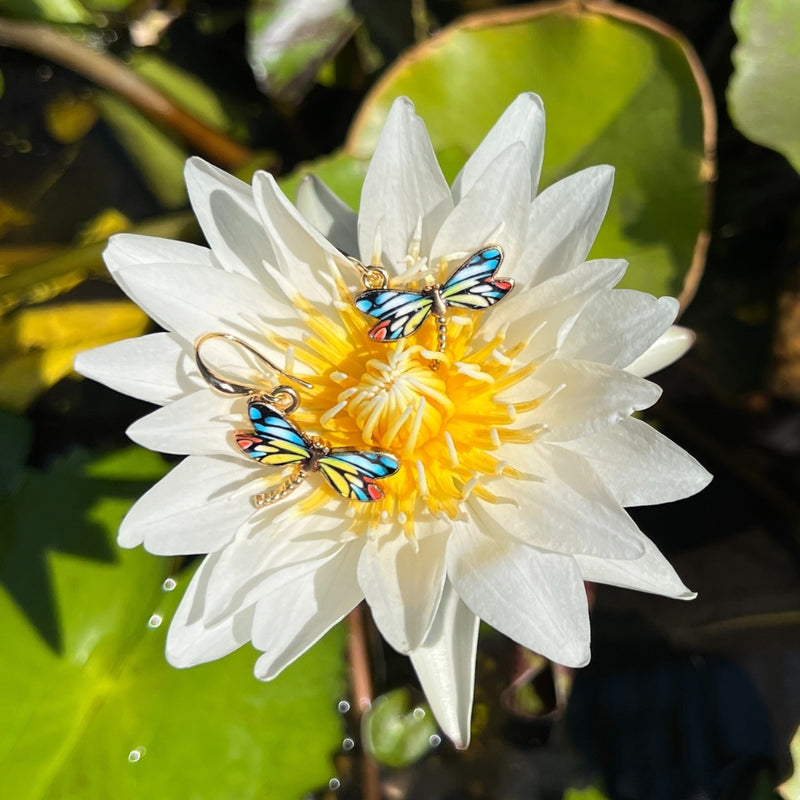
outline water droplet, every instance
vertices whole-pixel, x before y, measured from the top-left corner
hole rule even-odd
[[[342,745],[343,750],[347,751],[352,750],[355,745],[354,739],[348,737],[343,740]]]
[[[337,708],[340,714],[345,714],[349,711],[351,706],[349,702],[345,700],[341,700],[338,704]]]
[[[149,619],[147,624],[149,628],[153,629],[158,628],[161,624],[163,620],[160,614],[153,614]]]
[[[329,788],[331,791],[335,791],[339,789],[341,785],[340,781],[336,778],[331,778],[329,781]]]
[[[429,738],[429,742],[432,747],[438,747],[441,743],[441,737],[437,734],[432,734]]]
[[[130,751],[128,755],[128,761],[131,763],[135,763],[139,761],[146,753],[146,747],[140,746]]]
[[[415,719],[423,719],[426,715],[425,709],[418,707],[413,710],[413,715]]]
[[[162,590],[166,592],[172,591],[176,588],[177,584],[175,580],[172,577],[165,579],[162,585]]]
[[[38,79],[42,82],[46,82],[50,80],[53,75],[53,71],[50,65],[45,64],[41,64],[36,70]]]

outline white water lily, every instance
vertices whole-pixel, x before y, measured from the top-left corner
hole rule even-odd
[[[146,237],[116,235],[105,254],[117,283],[167,331],[121,342],[80,355],[77,370],[118,390],[163,406],[130,427],[130,438],[146,447],[188,457],[135,504],[121,526],[119,543],[164,555],[208,553],[189,585],[168,632],[167,659],[180,668],[218,658],[250,641],[261,652],[255,675],[267,681],[292,662],[365,598],[386,641],[410,657],[438,721],[458,747],[469,741],[479,619],[558,663],[579,667],[589,660],[590,631],[584,580],[687,599],[694,596],[622,507],[673,501],[699,491],[711,477],[692,457],[632,414],[655,403],[661,390],[643,377],[680,356],[691,345],[691,333],[671,326],[679,307],[675,300],[614,288],[625,272],[624,260],[585,260],[608,205],[614,173],[607,165],[586,169],[538,193],[545,118],[539,97],[528,94],[517,97],[448,188],[422,122],[404,97],[394,102],[365,179],[358,216],[313,177],[302,183],[295,209],[267,173],[256,173],[251,187],[196,158],[186,164],[187,187],[209,248]],[[401,461],[398,473],[381,481],[384,499],[362,503],[344,499],[314,474],[281,501],[256,510],[250,498],[281,481],[281,472],[245,457],[233,441],[232,431],[248,427],[246,399],[221,395],[202,381],[194,362],[195,341],[208,332],[231,333],[308,384],[290,421],[335,446],[390,451]],[[501,302],[482,311],[447,308],[445,351],[435,353],[437,323],[427,319],[413,336],[389,344],[366,336],[375,321],[354,308],[361,275],[343,253],[386,269],[395,288],[447,277],[467,256],[490,244],[503,248],[501,274],[517,285]],[[270,387],[277,377],[226,354],[255,385]]]

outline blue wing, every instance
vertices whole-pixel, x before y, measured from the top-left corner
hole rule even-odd
[[[385,494],[375,480],[393,475],[399,468],[399,461],[393,456],[387,453],[378,451],[362,451],[339,448],[333,450],[327,455],[320,457],[318,462],[319,470],[334,489],[342,496],[363,502],[379,501]]]
[[[493,305],[504,297],[514,286],[513,279],[493,278],[503,259],[503,253],[498,246],[490,246],[476,253],[459,266],[443,285],[440,291],[441,296],[447,305],[472,309],[481,309]]]
[[[379,323],[369,330],[368,335],[375,341],[392,341],[412,335],[419,327],[428,315],[433,304],[433,299],[429,294],[410,290],[372,289],[356,295],[355,306],[362,312],[379,320]]]
[[[295,426],[283,415],[265,403],[257,400],[250,400],[248,407],[248,415],[255,429],[254,431],[235,431],[235,440],[242,450],[253,458],[271,465],[278,466],[300,463],[311,459],[312,452],[306,440]]]

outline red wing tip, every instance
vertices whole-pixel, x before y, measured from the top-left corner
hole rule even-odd
[[[237,444],[241,449],[245,450],[249,447],[256,445],[260,443],[260,439],[251,433],[240,431],[234,431],[234,437]]]
[[[502,290],[509,291],[514,287],[514,283],[513,279],[494,279],[492,282],[495,287]]]
[[[375,341],[385,341],[388,329],[388,320],[375,326],[369,330],[368,334],[371,339]]]
[[[375,501],[382,499],[384,496],[382,489],[375,483],[369,480],[364,481],[366,490],[370,497],[370,500]]]

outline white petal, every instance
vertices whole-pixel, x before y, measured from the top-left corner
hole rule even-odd
[[[253,190],[257,208],[264,226],[273,243],[277,260],[276,265],[285,279],[289,296],[296,292],[325,310],[331,307],[332,287],[327,260],[342,261],[344,257],[322,235],[306,222],[285,196],[271,174],[261,171],[253,175]]]
[[[357,227],[357,214],[325,185],[320,179],[313,175],[307,175],[302,180],[298,188],[296,203],[298,210],[308,222],[312,225],[342,253],[357,257],[359,253]]]
[[[470,724],[474,691],[476,655],[478,638],[479,620],[460,599],[450,583],[446,580],[440,604],[429,632],[423,644],[409,654],[410,658],[435,717],[446,735],[461,749],[466,748],[470,740]]]
[[[654,404],[661,394],[661,389],[655,384],[620,370],[593,362],[552,359],[538,368],[532,378],[552,389],[563,386],[558,393],[525,415],[525,424],[547,425],[547,441],[566,441],[597,432]]]
[[[357,562],[361,548],[360,541],[348,542],[334,557],[312,566],[315,568],[302,578],[297,578],[278,591],[273,592],[259,600],[253,625],[253,645],[265,653],[256,661],[255,674],[260,680],[270,680],[305,652],[359,603],[363,597],[355,576]]]
[[[427,537],[418,541],[417,547],[404,536],[391,535],[370,540],[363,549],[358,566],[358,580],[379,630],[390,645],[403,654],[419,646],[427,634],[440,600],[445,576],[445,561],[444,557],[447,535]]]
[[[213,552],[225,546],[233,537],[235,531],[254,511],[250,498],[251,491],[247,491],[246,483],[259,477],[261,469],[240,459],[198,456],[189,456],[138,500],[121,522],[117,542],[123,547],[131,548],[143,544],[149,552],[160,555],[186,555]]]
[[[588,664],[590,636],[588,608],[583,582],[577,564],[572,557],[543,551],[517,543],[513,539],[489,537],[474,524],[456,522],[454,533],[449,540],[447,554],[447,574],[464,603],[483,620],[518,643],[560,664],[576,667]]]
[[[589,303],[576,321],[560,350],[559,357],[581,359],[605,363],[622,370],[654,343],[668,328],[679,310],[678,301],[670,297],[656,298],[646,293],[628,290],[613,290],[599,295]]]
[[[639,357],[632,363],[625,367],[626,371],[638,376],[645,377],[666,367],[679,359],[691,348],[695,340],[695,334],[689,329],[678,326],[672,326]]]
[[[172,264],[151,264],[125,268],[119,271],[120,284],[134,301],[163,327],[177,334],[187,342],[193,344],[199,336],[211,332],[228,332],[249,340],[261,353],[278,361],[278,350],[264,339],[253,341],[252,332],[262,326],[288,337],[300,339],[295,309],[279,304],[260,284],[241,275],[226,273],[216,269]]]
[[[624,260],[604,260],[584,262],[567,273],[553,277],[541,284],[522,291],[517,287],[501,302],[484,314],[486,336],[490,337],[502,328],[506,328],[506,341],[513,343],[528,340],[534,331],[539,331],[518,357],[522,360],[536,360],[558,347],[565,339],[579,315],[590,301],[599,294],[614,287],[624,275],[627,265]]]
[[[584,553],[606,558],[631,559],[639,557],[643,552],[639,529],[597,476],[580,457],[557,446],[540,443],[507,448],[510,465],[526,473],[539,476],[542,480],[523,483],[502,481],[513,493],[514,503],[484,504],[475,497],[470,498],[469,505],[479,525],[488,531],[506,532],[528,545],[565,554]],[[490,484],[488,488],[501,494],[504,487]]]
[[[688,453],[646,423],[632,417],[596,434],[565,443],[565,447],[587,459],[591,467],[621,504],[625,506],[636,506],[670,502],[693,495],[708,485],[712,476]]]
[[[80,353],[75,360],[75,369],[81,374],[123,393],[146,401],[163,405],[197,389],[204,384],[197,374],[192,360],[175,337],[167,333],[158,333],[120,341]]]
[[[212,627],[206,627],[202,620],[207,584],[218,555],[213,553],[205,559],[193,577],[171,622],[166,641],[166,659],[173,667],[184,668],[215,660],[237,649],[250,640],[254,607],[244,609]]]
[[[470,189],[442,225],[431,248],[431,264],[436,265],[440,258],[456,253],[472,254],[487,244],[497,244],[503,248],[506,270],[516,264],[524,246],[527,233],[527,204],[530,194],[530,174],[526,167],[528,160],[526,147],[517,141],[501,153],[476,180]]]
[[[394,101],[381,134],[363,185],[358,224],[359,251],[362,262],[372,263],[376,241],[381,240],[384,266],[403,271],[408,265],[398,265],[407,254],[419,222],[422,222],[420,253],[428,254],[435,234],[453,207],[450,190],[439,166],[424,124],[416,114],[410,101],[401,97]]]
[[[453,197],[457,201],[464,196],[499,154],[514,142],[521,142],[526,146],[528,173],[530,177],[529,184],[534,195],[537,187],[541,169],[544,143],[545,117],[542,101],[538,95],[531,93],[526,93],[518,96],[507,108],[468,160],[452,185]]]
[[[192,206],[205,236],[216,256],[226,270],[260,280],[264,276],[263,262],[276,263],[272,245],[261,223],[249,185],[199,158],[193,157],[186,162],[185,179]]]
[[[341,513],[341,506],[327,514],[316,513],[299,516],[295,508],[312,489],[307,481],[290,496],[279,502],[261,509],[237,530],[235,539],[221,554],[214,571],[205,609],[206,624],[213,624],[239,609],[251,605],[264,596],[278,593],[289,584],[313,571],[316,564],[325,562],[336,555],[341,549],[348,522]]]
[[[527,287],[567,271],[572,267],[584,261],[593,243],[607,209],[612,190],[614,170],[610,166],[602,165],[583,170],[560,181],[544,190],[532,203],[529,221],[529,239],[521,260],[520,286]]]
[[[695,598],[696,594],[687,588],[669,563],[648,538],[642,535],[642,541],[645,547],[645,553],[641,558],[631,561],[616,561],[600,559],[583,555],[576,555],[575,559],[579,567],[584,580],[647,592],[677,599],[690,600]]]
[[[159,263],[174,263],[193,264],[219,268],[218,263],[209,249],[198,245],[146,235],[121,233],[111,236],[102,257],[113,275],[120,269],[138,264]]]
[[[239,452],[232,438],[237,420],[246,428],[244,410],[240,415],[234,414],[232,398],[215,394],[211,389],[202,389],[167,405],[136,421],[127,430],[127,435],[137,444],[155,451],[180,455],[233,455]]]

